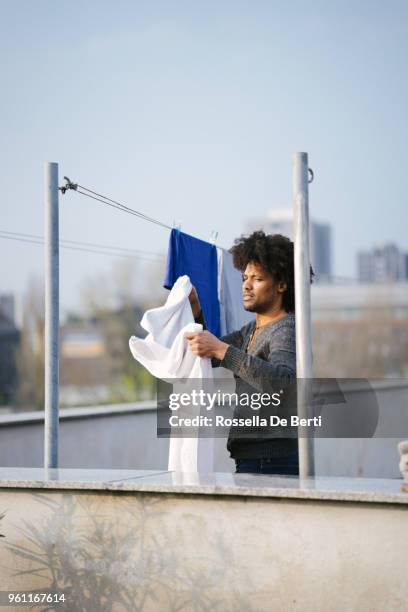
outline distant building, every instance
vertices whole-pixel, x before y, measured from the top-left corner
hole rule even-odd
[[[359,252],[357,256],[358,272],[358,278],[360,283],[385,283],[402,281],[408,278],[407,273],[407,256],[394,244],[389,243],[376,246],[371,250]]]
[[[11,404],[15,399],[15,395],[17,390],[18,378],[16,359],[16,353],[20,339],[20,333],[15,324],[14,317],[14,297],[8,294],[0,295],[0,404]]]
[[[316,282],[330,282],[332,275],[332,262],[331,247],[332,234],[330,225],[311,221],[311,259],[312,265],[316,274]]]
[[[332,238],[330,225],[310,220],[310,256],[313,269],[316,275],[315,282],[330,282],[332,275]],[[276,209],[269,212],[266,218],[262,219],[252,219],[247,222],[246,231],[250,232],[261,229],[270,234],[281,234],[286,236],[293,240],[294,235],[293,220],[293,212],[289,209]]]
[[[15,297],[11,294],[0,294],[0,311],[3,316],[7,318],[9,322],[15,324]]]
[[[66,359],[90,359],[103,357],[106,353],[104,340],[100,331],[94,328],[84,328],[64,326],[61,331],[61,358]]]
[[[60,405],[82,405],[112,402],[115,393],[121,393],[123,397],[129,393],[123,379],[127,377],[136,380],[138,372],[142,367],[134,361],[128,346],[128,339],[134,333],[142,338],[146,333],[139,325],[143,313],[138,306],[103,313],[102,317],[96,317],[89,321],[70,319],[60,328]],[[129,392],[134,398],[132,388]]]
[[[363,252],[359,251],[357,255],[358,279],[360,283],[370,283],[374,282],[374,259],[372,253],[368,252]]]
[[[110,378],[110,364],[102,329],[97,325],[87,324],[67,325],[60,327],[60,402],[65,405],[85,403],[89,401],[106,401],[108,397],[108,386]]]
[[[313,339],[313,369],[315,377],[354,378],[395,378],[408,376],[408,282],[390,283],[372,283],[365,283],[320,285],[312,286],[311,295]]]
[[[375,318],[385,315],[394,321],[404,322],[408,326],[408,282],[404,282],[393,285],[385,284],[379,284],[373,285],[372,283],[362,284],[356,282],[352,284],[333,284],[329,286],[311,286],[311,297],[312,319],[315,322],[360,322],[368,316]]]

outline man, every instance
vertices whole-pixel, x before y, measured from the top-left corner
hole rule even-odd
[[[245,310],[255,313],[255,321],[234,332],[219,339],[206,330],[187,336],[192,351],[196,356],[212,358],[213,366],[221,366],[232,371],[236,380],[236,391],[238,396],[243,393],[276,391],[280,381],[287,383],[296,377],[295,311],[294,288],[294,259],[293,242],[281,235],[267,235],[262,231],[257,231],[248,236],[237,239],[231,249],[235,267],[243,272],[242,281],[243,303]],[[257,437],[253,428],[242,435],[242,428],[231,428],[227,445],[230,455],[236,461],[236,472],[269,473],[291,475],[298,475],[298,447],[297,438],[272,437],[259,429]],[[194,318],[198,321],[203,320],[197,293],[193,290],[190,297]],[[287,396],[285,409],[296,415],[296,398],[292,393],[292,400]],[[238,405],[233,415],[249,417],[248,410]]]

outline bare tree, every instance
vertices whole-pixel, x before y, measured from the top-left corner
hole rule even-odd
[[[139,364],[131,356],[128,343],[130,336],[134,334],[142,337],[145,333],[140,326],[143,311],[147,308],[161,305],[169,294],[162,286],[164,271],[164,262],[142,264],[132,259],[115,261],[110,272],[86,279],[82,286],[81,295],[83,309],[87,320],[97,324],[104,338],[107,353],[109,376],[110,402],[131,401],[138,398],[150,397],[154,394],[155,382],[152,376]]]
[[[313,325],[314,339],[313,345],[314,363],[314,375],[318,377],[355,378],[379,378],[405,376],[408,369],[407,335],[408,333],[407,322],[400,321],[396,316],[389,298],[381,294],[371,301],[363,305],[356,317],[347,318],[335,317],[329,320],[315,321]]]
[[[44,409],[44,316],[45,302],[43,281],[38,278],[32,278],[29,283],[28,289],[23,299],[23,316],[20,345],[16,353],[16,359],[19,383],[17,395],[17,405],[38,409]]]

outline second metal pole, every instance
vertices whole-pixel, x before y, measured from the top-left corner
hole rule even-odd
[[[298,414],[300,418],[307,418],[310,401],[311,380],[313,376],[312,367],[311,307],[310,288],[310,258],[309,235],[309,213],[308,190],[309,170],[307,153],[295,153],[293,160],[293,189],[294,211],[294,249],[295,283],[296,340],[297,369],[298,387]],[[306,478],[314,475],[314,440],[311,433],[305,437],[299,437],[299,466],[300,478]]]
[[[58,388],[59,366],[59,214],[58,167],[58,163],[46,163],[44,167],[45,221],[45,419],[44,442],[44,468],[58,468]]]

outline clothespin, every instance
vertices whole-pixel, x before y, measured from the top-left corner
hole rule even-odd
[[[215,244],[216,241],[218,236],[218,231],[212,230],[211,233],[209,240],[209,241],[211,244]]]
[[[177,220],[173,219],[173,229],[177,229],[177,230],[181,231],[181,223],[176,221]]]

